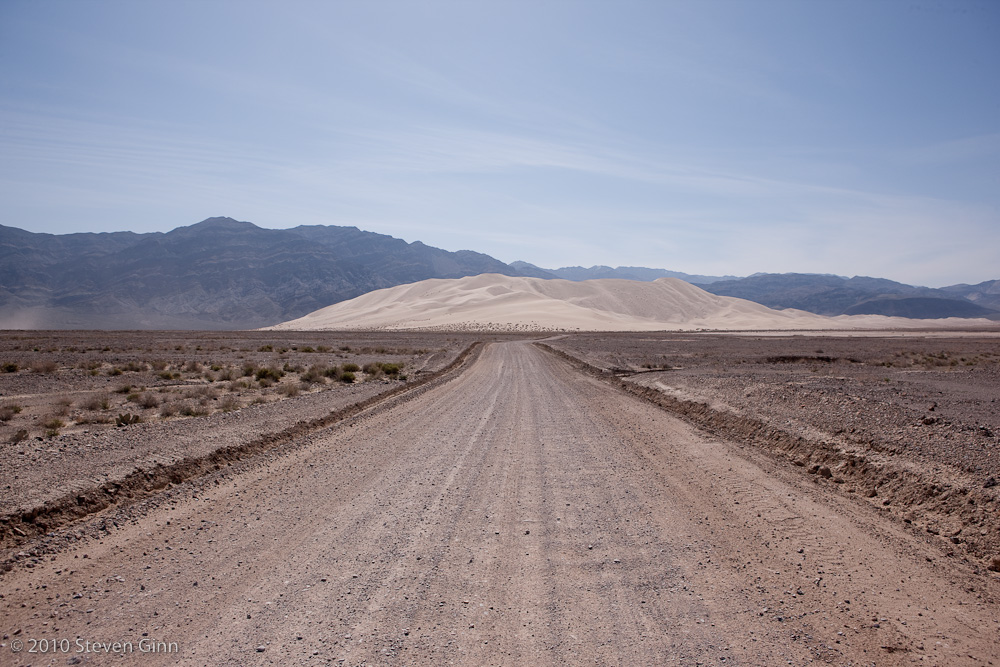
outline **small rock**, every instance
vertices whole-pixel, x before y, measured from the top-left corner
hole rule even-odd
[[[265,652],[266,648],[264,645],[260,645],[256,647],[256,652]]]

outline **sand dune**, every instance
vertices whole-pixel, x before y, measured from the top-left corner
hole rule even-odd
[[[831,318],[797,310],[775,310],[747,300],[714,295],[676,278],[662,278],[652,282],[605,279],[578,282],[484,274],[458,279],[432,279],[375,291],[313,312],[305,316],[269,328],[273,329],[302,330],[384,329],[389,330],[420,329],[579,331],[731,330],[903,328],[982,323],[986,320],[915,320],[877,316],[842,316]]]

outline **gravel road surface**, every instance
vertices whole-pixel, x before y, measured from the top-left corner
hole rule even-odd
[[[940,546],[864,503],[830,493],[793,466],[776,463],[751,448],[714,439],[652,406],[575,371],[569,364],[527,343],[496,343],[452,380],[403,402],[371,411],[314,433],[282,452],[184,491],[185,484],[130,523],[8,572],[0,577],[0,664],[371,665],[654,665],[899,664],[1000,665],[1000,614],[997,577],[945,555]],[[27,654],[44,640],[67,641],[69,652]]]

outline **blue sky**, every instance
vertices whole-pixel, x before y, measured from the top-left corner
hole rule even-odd
[[[221,214],[275,229],[303,224],[350,225],[452,250],[466,248],[543,265],[639,265],[706,274],[801,271],[870,275],[933,286],[1000,278],[1000,3],[993,0],[607,1],[337,2],[2,0],[0,12],[0,223],[36,231],[164,231]]]

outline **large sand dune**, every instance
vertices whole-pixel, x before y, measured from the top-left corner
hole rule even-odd
[[[713,329],[722,330],[827,329],[921,327],[944,323],[969,325],[980,320],[913,320],[877,316],[825,317],[798,310],[774,310],[747,300],[713,295],[680,279],[664,278],[651,282],[605,279],[578,282],[485,274],[457,279],[433,279],[379,290],[330,306],[271,328],[292,330],[403,329],[624,331]]]

